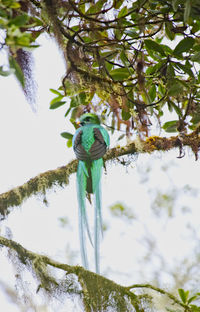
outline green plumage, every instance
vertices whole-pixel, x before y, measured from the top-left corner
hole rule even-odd
[[[100,181],[102,172],[103,162],[102,156],[104,155],[109,145],[109,136],[107,132],[100,124],[98,116],[88,113],[81,116],[80,121],[81,127],[76,132],[73,138],[73,146],[76,156],[79,160],[77,172],[77,191],[79,207],[79,227],[81,251],[83,265],[88,269],[88,262],[86,248],[86,243],[85,232],[87,229],[88,237],[93,245],[87,219],[85,197],[86,199],[86,193],[90,193],[94,194],[95,204],[95,233],[94,237],[95,259],[96,272],[99,273],[99,248],[100,234],[102,226],[101,209],[101,196]]]

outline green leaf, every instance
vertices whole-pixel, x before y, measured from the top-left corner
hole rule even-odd
[[[5,10],[1,8],[0,9],[0,16],[6,18],[7,18],[7,14]]]
[[[155,99],[156,95],[156,86],[157,85],[153,84],[150,89],[149,92],[149,96],[151,100],[152,103]]]
[[[171,55],[173,52],[173,50],[167,45],[161,44],[163,45],[161,45],[163,49],[166,53]]]
[[[63,132],[60,134],[63,138],[68,139],[72,139],[73,137],[73,135],[71,133],[67,132]]]
[[[117,39],[120,40],[123,34],[123,31],[117,28],[114,30],[114,34]]]
[[[60,95],[55,98],[51,100],[50,105],[50,106],[57,102],[58,102],[64,98],[62,97],[64,96]]]
[[[67,146],[68,148],[72,147],[72,140],[70,138],[67,142]]]
[[[123,0],[114,0],[114,7],[115,9],[119,9],[123,3],[125,1]]]
[[[173,132],[177,132],[178,120],[174,120],[172,121],[166,122],[162,127],[165,131],[170,133]]]
[[[184,52],[188,52],[193,46],[195,42],[195,39],[190,37],[186,37],[188,38],[185,38],[178,43],[173,52],[176,55],[182,54]]]
[[[128,13],[128,10],[126,6],[124,7],[120,10],[120,11],[118,15],[118,18],[122,18],[124,16]]]
[[[146,39],[144,42],[147,49],[150,50],[155,51],[159,53],[163,56],[165,56],[165,53],[161,45],[157,43],[157,42],[150,39]]]
[[[20,3],[18,1],[12,0],[6,0],[2,1],[4,3],[2,4],[8,7],[13,9],[17,9],[20,8]]]
[[[195,301],[198,297],[199,296],[195,295],[191,297],[190,297],[187,303],[189,304],[193,301]]]
[[[54,103],[50,105],[50,109],[55,109],[65,104],[67,102],[63,101],[57,101],[59,102],[54,102]]]
[[[23,15],[19,15],[9,21],[8,25],[11,26],[9,25],[14,25],[20,27],[26,24],[29,19],[29,16],[26,14],[21,14]]]
[[[172,22],[166,22],[165,25],[165,29],[166,35],[171,41],[174,40],[175,36],[175,33],[171,31],[172,27],[173,27]]]
[[[63,97],[61,93],[58,91],[54,89],[50,88],[50,91],[55,94],[59,96],[62,96]]]
[[[104,52],[99,51],[102,58],[103,58],[107,60],[113,60],[113,57],[117,55],[119,53],[116,51],[112,52],[108,51]]]
[[[193,33],[193,34],[199,31],[200,29],[200,22],[199,21],[195,21],[192,26],[191,33]]]
[[[174,84],[171,85],[168,91],[168,95],[170,96],[174,96],[178,94],[181,94],[183,90],[183,86],[178,82],[175,81]]]
[[[110,73],[110,74],[114,80],[118,80],[121,81],[128,78],[130,75],[129,70],[126,68],[119,68],[112,70]]]
[[[94,5],[93,3],[90,8],[87,10],[85,14],[88,15],[86,14],[91,14],[99,12],[102,8],[102,7],[105,2],[105,0],[101,0],[97,1]]]
[[[120,54],[120,59],[125,66],[126,67],[130,65],[130,63],[128,59],[128,57],[123,49],[122,52]]]
[[[200,307],[195,305],[190,305],[190,308],[192,312],[200,312]]]
[[[159,72],[161,67],[162,67],[164,63],[162,61],[156,64],[157,65],[149,66],[146,70],[146,74],[149,75]]]
[[[125,33],[126,34],[131,37],[134,38],[136,38],[140,35],[134,30],[126,30]]]
[[[122,110],[122,118],[123,120],[127,120],[130,119],[131,115],[129,112],[129,111]]]
[[[167,73],[166,71],[167,77],[168,79],[173,78],[175,75],[174,68],[171,62],[169,65],[168,63],[167,69]]]
[[[180,297],[182,301],[182,302],[186,304],[187,302],[188,297],[189,295],[189,291],[184,291],[184,290],[180,288],[179,290],[178,288],[178,292]]]
[[[200,63],[200,52],[196,52],[195,54],[191,56],[191,60],[194,62],[196,62]]]
[[[71,107],[69,107],[64,116],[65,117],[67,117],[71,109]]]
[[[79,30],[80,28],[80,26],[78,25],[76,25],[70,28],[75,31],[75,32]]]
[[[79,125],[77,124],[75,120],[76,120],[77,114],[79,108],[78,107],[74,107],[72,110],[71,115],[70,122],[74,125],[75,129],[79,128]]]
[[[14,58],[15,57],[10,56],[9,58],[9,62],[10,68],[14,70],[14,73],[16,77],[20,83],[23,88],[24,88],[25,82],[24,74],[23,73],[20,66]]]
[[[165,86],[161,84],[159,84],[158,89],[158,90],[162,97],[163,96],[164,96],[166,92]]]
[[[114,65],[106,61],[105,64],[105,66],[109,73],[111,71]]]
[[[79,8],[81,12],[85,14],[85,6],[86,6],[85,2],[81,2],[83,3],[79,4]]]
[[[34,24],[38,26],[43,26],[43,21],[37,17],[31,16],[31,22],[33,19]],[[34,36],[35,38],[35,33]],[[39,33],[40,35],[40,32]]]
[[[170,101],[171,106],[173,107],[178,116],[182,116],[182,111],[181,110],[174,102]]]
[[[17,37],[16,40],[16,44],[20,46],[26,47],[30,47],[32,39],[31,34],[29,33],[23,33],[22,35]],[[38,47],[38,46],[39,45],[35,46]]]
[[[167,103],[168,108],[169,112],[172,112],[173,110],[173,108],[171,104],[172,101],[168,100]]]
[[[194,50],[195,51],[200,51],[200,45],[199,44],[195,44],[193,48]]]
[[[191,67],[190,63],[184,64],[178,63],[174,63],[174,66],[182,70],[183,70],[183,72],[188,74],[190,77],[194,77],[194,75],[191,69],[192,65]]]

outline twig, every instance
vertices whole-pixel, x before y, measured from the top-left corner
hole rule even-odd
[[[186,311],[192,311],[190,307],[187,305],[183,303],[175,297],[175,296],[168,292],[160,288],[153,286],[149,284],[136,284],[132,285],[126,288],[129,290],[133,289],[134,288],[144,288],[151,289],[164,295],[168,296],[168,298],[170,298],[173,302],[186,309],[188,310]]]

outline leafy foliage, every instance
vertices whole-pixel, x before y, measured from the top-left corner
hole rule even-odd
[[[190,293],[189,290],[185,291],[184,289],[178,289],[179,297],[180,295],[181,300],[183,303],[184,304],[189,306],[192,312],[195,312],[200,311],[200,307],[196,305],[192,304],[191,303],[198,300],[200,295],[200,292],[196,293],[190,297],[189,298]]]
[[[199,90],[200,82],[199,64],[200,60],[200,46],[199,42],[200,28],[199,0],[174,0],[170,1],[158,0],[117,1],[105,0],[92,1],[36,0],[23,1],[15,0],[2,0],[0,4],[0,25],[5,34],[2,44],[2,48],[9,46],[9,54],[15,59],[19,49],[31,49],[38,47],[36,40],[44,31],[55,38],[63,52],[67,65],[67,71],[55,99],[50,103],[50,108],[54,109],[64,105],[67,107],[65,116],[71,113],[71,123],[84,111],[98,111],[104,119],[112,116],[112,127],[120,129],[124,124],[128,135],[136,130],[141,134],[148,135],[150,127],[155,121],[155,117],[166,132],[186,132],[196,129],[199,125],[199,117],[200,109],[199,102],[200,94]],[[1,66],[0,75],[5,76],[14,71],[21,84],[23,85],[23,77],[19,67],[11,58],[10,71]],[[163,125],[162,116],[169,111],[173,113],[173,121],[169,120]],[[66,102],[66,97],[71,100]]]

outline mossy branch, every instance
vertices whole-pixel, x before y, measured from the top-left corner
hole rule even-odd
[[[153,290],[161,294],[165,295],[171,300],[172,300],[173,303],[178,305],[184,308],[185,309],[187,309],[187,311],[191,311],[192,310],[188,307],[189,306],[183,303],[173,295],[167,291],[164,290],[158,287],[152,286],[154,285],[146,284],[135,284],[126,288],[129,290],[139,288],[144,288],[148,289]]]
[[[138,297],[133,292],[109,279],[95,273],[86,270],[82,267],[78,266],[73,266],[55,261],[46,256],[35,253],[28,250],[18,243],[14,241],[1,236],[0,237],[0,245],[7,247],[12,251],[16,252],[16,255],[20,262],[33,270],[33,274],[39,280],[40,284],[37,290],[38,292],[42,287],[45,291],[50,292],[63,291],[71,295],[75,294],[81,296],[86,311],[102,311],[102,306],[106,310],[111,300],[111,304],[115,303],[119,307],[121,307],[120,311],[124,311],[127,304],[127,297],[135,308],[135,311],[140,312],[145,311],[140,306],[140,301],[147,297],[143,296]],[[66,281],[57,281],[56,278],[52,277],[48,271],[48,266],[56,268],[65,271],[67,276],[71,275],[71,276],[70,287],[62,288]],[[77,280],[82,289],[80,292],[80,287],[77,287]],[[77,276],[76,281],[72,275]],[[113,292],[113,298],[110,297]]]
[[[0,214],[2,219],[10,213],[10,209],[8,208],[21,205],[26,199],[33,195],[40,194],[45,194],[47,190],[55,186],[63,186],[69,184],[69,178],[71,174],[76,172],[77,168],[78,161],[73,159],[68,165],[60,167],[54,170],[50,170],[46,172],[40,174],[22,185],[11,190],[7,192],[0,194]],[[198,157],[198,153],[200,146],[200,137],[199,133],[200,127],[189,135],[177,136],[173,136],[169,138],[154,136],[150,137],[145,140],[138,139],[122,147],[116,147],[108,150],[108,151],[104,157],[104,161],[112,160],[116,159],[121,156],[128,155],[138,154],[143,153],[152,153],[156,151],[166,151],[170,150],[174,148],[179,148],[179,156],[180,158],[184,155],[183,150],[183,146],[189,146],[195,154],[196,160]]]
[[[64,292],[81,296],[84,305],[85,311],[102,311],[102,307],[105,312],[111,303],[115,302],[115,305],[122,311],[127,311],[126,306],[131,303],[136,312],[143,312],[148,309],[148,305],[152,299],[148,292],[141,294],[135,294],[132,289],[141,288],[145,288],[149,290],[153,290],[169,298],[172,303],[177,305],[185,310],[189,312],[192,310],[189,305],[183,304],[180,300],[170,293],[162,289],[149,284],[134,284],[130,286],[122,286],[107,278],[87,270],[79,266],[73,266],[55,261],[47,256],[38,254],[28,250],[18,243],[5,237],[0,236],[0,245],[9,248],[9,250],[16,252],[16,255],[20,262],[33,270],[33,275],[36,275],[39,280],[40,284],[37,290],[38,291],[42,288],[48,292],[55,292],[57,289]],[[48,267],[51,267],[65,271],[67,277],[72,276],[69,284],[67,287],[63,288],[63,282],[66,283],[66,281],[58,281],[48,273]],[[77,280],[81,289],[77,285]],[[75,275],[77,279],[73,279]]]

